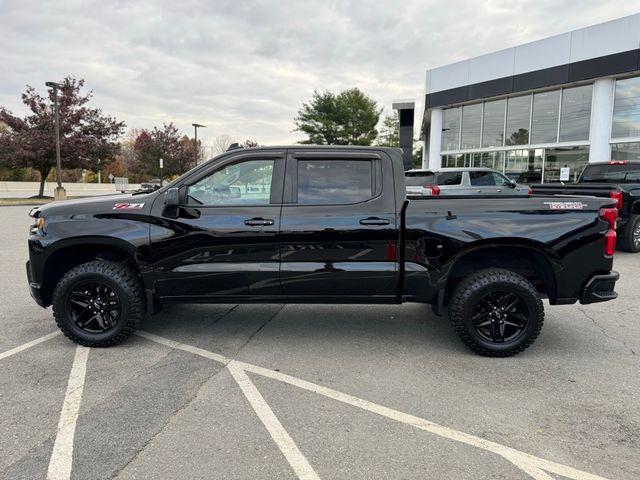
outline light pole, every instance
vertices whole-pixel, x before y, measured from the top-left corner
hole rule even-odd
[[[48,87],[53,88],[54,92],[54,112],[55,118],[54,125],[55,123],[56,157],[56,173],[58,186],[55,190],[54,195],[54,200],[62,200],[66,198],[66,192],[61,183],[61,165],[60,144],[59,121],[58,96],[58,90],[63,86],[56,82],[47,82],[44,84]]]
[[[206,126],[201,124],[193,123],[192,124],[193,128],[194,126],[194,131],[195,151],[195,155],[196,165],[198,164],[199,158],[199,151],[198,147],[197,134],[198,128],[206,128]]]

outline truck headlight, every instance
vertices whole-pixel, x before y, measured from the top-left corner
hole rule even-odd
[[[43,217],[39,217],[38,219],[37,217],[35,224],[31,226],[30,231],[31,234],[44,234],[45,219]]]

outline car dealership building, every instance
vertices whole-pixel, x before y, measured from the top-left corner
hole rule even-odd
[[[525,182],[547,182],[560,180],[560,168],[569,168],[570,180],[574,179],[587,162],[615,160],[640,160],[640,14],[630,16],[444,66],[427,70],[425,104],[422,129],[425,142],[423,168],[487,166],[502,171],[514,179]]]

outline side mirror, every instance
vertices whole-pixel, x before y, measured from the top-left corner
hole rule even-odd
[[[179,198],[179,189],[175,187],[168,189],[166,193],[165,203],[166,207],[178,207],[180,203]]]
[[[509,188],[513,188],[512,189],[517,187],[517,182],[514,180],[510,180],[510,183],[508,185]]]

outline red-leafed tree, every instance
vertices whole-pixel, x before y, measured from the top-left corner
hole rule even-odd
[[[148,176],[157,176],[159,171],[159,159],[163,158],[164,168],[164,175],[169,176],[180,175],[195,166],[195,146],[193,140],[182,134],[172,123],[164,124],[162,128],[154,127],[151,131],[142,130],[134,142],[135,160],[136,167]]]
[[[61,153],[61,163],[63,168],[82,168],[95,170],[99,168],[101,161],[112,159],[120,149],[116,139],[122,134],[125,124],[112,117],[103,114],[100,109],[87,106],[93,95],[92,91],[81,93],[85,80],[66,77],[62,83],[58,95]],[[34,87],[28,86],[22,97],[22,101],[32,113],[22,118],[14,115],[4,107],[0,107],[0,121],[6,125],[6,129],[0,132],[0,165],[9,168],[31,167],[39,172],[41,177],[39,195],[44,195],[44,183],[51,169],[55,167],[56,159],[54,120],[54,90],[50,89],[46,97],[37,92]]]

